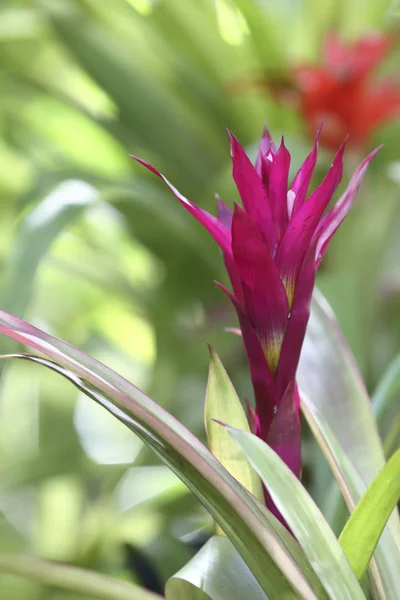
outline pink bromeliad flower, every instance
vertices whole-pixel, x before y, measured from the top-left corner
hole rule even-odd
[[[162,179],[181,203],[210,233],[221,249],[232,286],[232,292],[218,283],[231,300],[236,310],[248,359],[257,408],[249,416],[254,432],[273,448],[299,478],[301,473],[301,430],[299,397],[295,377],[310,311],[310,303],[317,270],[330,240],[350,209],[367,167],[379,149],[371,153],[361,164],[354,174],[347,189],[335,205],[325,212],[342,178],[344,145],[339,149],[322,183],[308,196],[308,190],[317,159],[319,130],[315,139],[313,148],[288,187],[290,155],[283,141],[277,150],[269,134],[265,129],[254,166],[235,136],[229,133],[233,168],[233,177],[243,205],[235,204],[233,211],[218,198],[218,217],[213,216],[187,199],[155,168],[140,158],[133,157]],[[276,512],[271,502],[267,497],[267,505]]]

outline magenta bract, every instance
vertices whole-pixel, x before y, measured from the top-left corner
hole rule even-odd
[[[344,145],[339,149],[328,172],[320,185],[307,197],[309,187],[317,159],[319,130],[312,150],[289,185],[290,155],[283,141],[277,150],[267,130],[265,129],[254,167],[243,148],[233,134],[229,134],[234,178],[243,206],[236,204],[233,211],[218,198],[218,218],[197,207],[183,196],[152,166],[141,159],[133,157],[164,180],[181,203],[210,233],[221,249],[232,286],[232,292],[220,285],[231,300],[237,313],[249,364],[257,408],[250,418],[257,434],[273,448],[298,477],[301,472],[300,406],[295,376],[309,315],[311,298],[317,269],[330,240],[350,209],[367,167],[380,148],[371,153],[361,164],[354,174],[346,191],[333,208],[326,210],[342,178]]]

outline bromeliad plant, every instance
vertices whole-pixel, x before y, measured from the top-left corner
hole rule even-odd
[[[256,407],[248,410],[248,419],[218,356],[212,350],[206,402],[206,425],[210,451],[172,416],[124,378],[85,353],[4,312],[0,312],[0,332],[41,353],[37,355],[13,355],[42,364],[64,376],[135,432],[190,488],[214,518],[219,535],[213,536],[191,562],[166,583],[166,596],[169,600],[192,599],[233,600],[330,599],[335,600],[372,598],[396,600],[400,586],[400,522],[394,509],[400,497],[400,451],[386,463],[369,399],[351,354],[323,300],[316,298],[305,338],[316,271],[330,240],[350,208],[364,174],[376,151],[367,157],[354,174],[346,191],[332,208],[325,212],[341,179],[344,147],[340,148],[324,181],[309,195],[308,190],[317,158],[318,132],[311,152],[288,187],[290,156],[283,142],[277,150],[266,130],[254,167],[234,135],[230,135],[234,179],[243,203],[232,211],[219,199],[219,217],[212,216],[186,199],[154,167],[138,159],[165,181],[181,203],[206,227],[221,248],[233,291],[221,286],[236,308],[253,384]],[[339,539],[301,482],[300,408],[306,418],[332,470],[351,515]],[[26,557],[0,557],[0,570],[35,578],[54,586],[101,598],[127,600],[155,598],[142,589],[91,573]],[[387,405],[380,392],[379,407]],[[264,486],[266,503],[261,492],[260,478]],[[296,369],[300,385],[300,395],[296,383]]]
[[[231,300],[236,310],[247,354],[256,403],[255,411],[248,405],[252,431],[274,449],[295,475],[299,478],[302,470],[300,404],[295,377],[310,311],[310,304],[316,273],[330,240],[350,209],[366,169],[378,150],[370,154],[357,169],[347,189],[337,204],[324,214],[342,178],[344,143],[338,151],[327,175],[320,185],[308,196],[308,192],[316,163],[321,129],[317,133],[312,150],[298,171],[289,188],[288,179],[291,158],[282,138],[280,148],[276,148],[267,129],[265,129],[254,166],[233,134],[229,134],[234,179],[244,207],[236,203],[233,211],[218,197],[218,219],[194,205],[184,197],[155,168],[139,158],[135,158],[164,180],[181,203],[210,233],[221,248],[233,291],[218,283]],[[267,494],[267,506],[275,512],[274,506]]]

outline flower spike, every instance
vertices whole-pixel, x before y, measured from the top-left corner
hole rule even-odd
[[[275,450],[298,477],[301,473],[301,430],[299,397],[296,382],[296,372],[310,311],[310,305],[317,269],[330,240],[350,209],[367,168],[379,149],[371,153],[361,164],[351,179],[348,188],[334,207],[325,212],[342,178],[345,143],[340,147],[327,174],[320,185],[306,198],[317,159],[318,143],[321,133],[321,126],[315,136],[313,148],[301,166],[288,191],[288,178],[290,155],[283,141],[277,150],[266,128],[262,136],[255,168],[243,148],[233,134],[229,133],[234,179],[244,207],[235,204],[233,212],[217,195],[218,219],[189,201],[156,169],[141,159],[136,159],[163,180],[185,208],[207,229],[223,251],[224,261],[232,284],[233,292],[218,284],[230,299],[236,311],[248,360],[255,398],[255,410],[248,409],[252,430]],[[277,515],[271,499],[266,493],[267,506]]]

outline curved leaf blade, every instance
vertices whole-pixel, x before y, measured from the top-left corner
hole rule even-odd
[[[0,332],[39,351],[62,367],[68,369],[76,376],[83,379],[101,395],[97,400],[118,418],[133,429],[137,435],[151,447],[189,487],[206,507],[228,536],[256,577],[265,592],[272,597],[302,598],[315,599],[315,593],[255,502],[243,488],[222,466],[201,442],[180,423],[132,384],[98,361],[81,351],[17,318],[0,311]]]
[[[369,485],[385,463],[383,451],[376,424],[374,420],[369,398],[354,358],[341,332],[331,309],[321,294],[316,294],[313,299],[311,314],[301,355],[297,376],[302,394],[306,399],[310,398],[334,433],[338,441],[367,485]]]
[[[268,600],[257,581],[227,537],[215,536],[210,538],[193,559],[168,581],[165,590],[167,600],[227,600],[246,600],[250,598],[254,600]]]
[[[340,599],[365,600],[365,597],[352,569],[334,534],[320,511],[301,483],[280,458],[266,443],[254,435],[227,427],[232,437],[246,455],[267,488],[274,502],[297,538],[311,564],[331,598]]]
[[[384,452],[368,395],[352,353],[326,300],[318,293],[313,298],[311,315],[297,373],[303,405],[307,405],[313,415],[316,410],[330,429],[340,447],[364,483],[363,489],[356,494],[353,502],[357,502],[385,464]],[[400,545],[400,516],[393,514],[388,525],[398,545]],[[345,474],[346,483],[350,488],[354,485]]]
[[[210,346],[210,356],[209,375],[207,384],[205,408],[205,423],[209,449],[224,467],[249,491],[261,501],[264,501],[260,479],[254,471],[227,431],[216,422],[222,420],[231,426],[244,431],[250,431],[247,418],[237,393],[221,361],[215,351]]]
[[[321,415],[316,407],[307,398],[307,404],[302,397],[302,410],[318,443],[327,460],[336,479],[348,509],[351,513],[355,508],[357,503],[366,490],[365,484],[338,442],[330,428]],[[370,561],[369,572],[372,582],[376,589],[376,598],[396,600],[398,588],[400,590],[400,552],[390,529],[386,526],[376,548],[374,558]]]
[[[354,510],[340,536],[339,541],[358,579],[362,578],[367,568],[385,526],[391,514],[400,500],[400,449],[391,458],[370,486]]]

